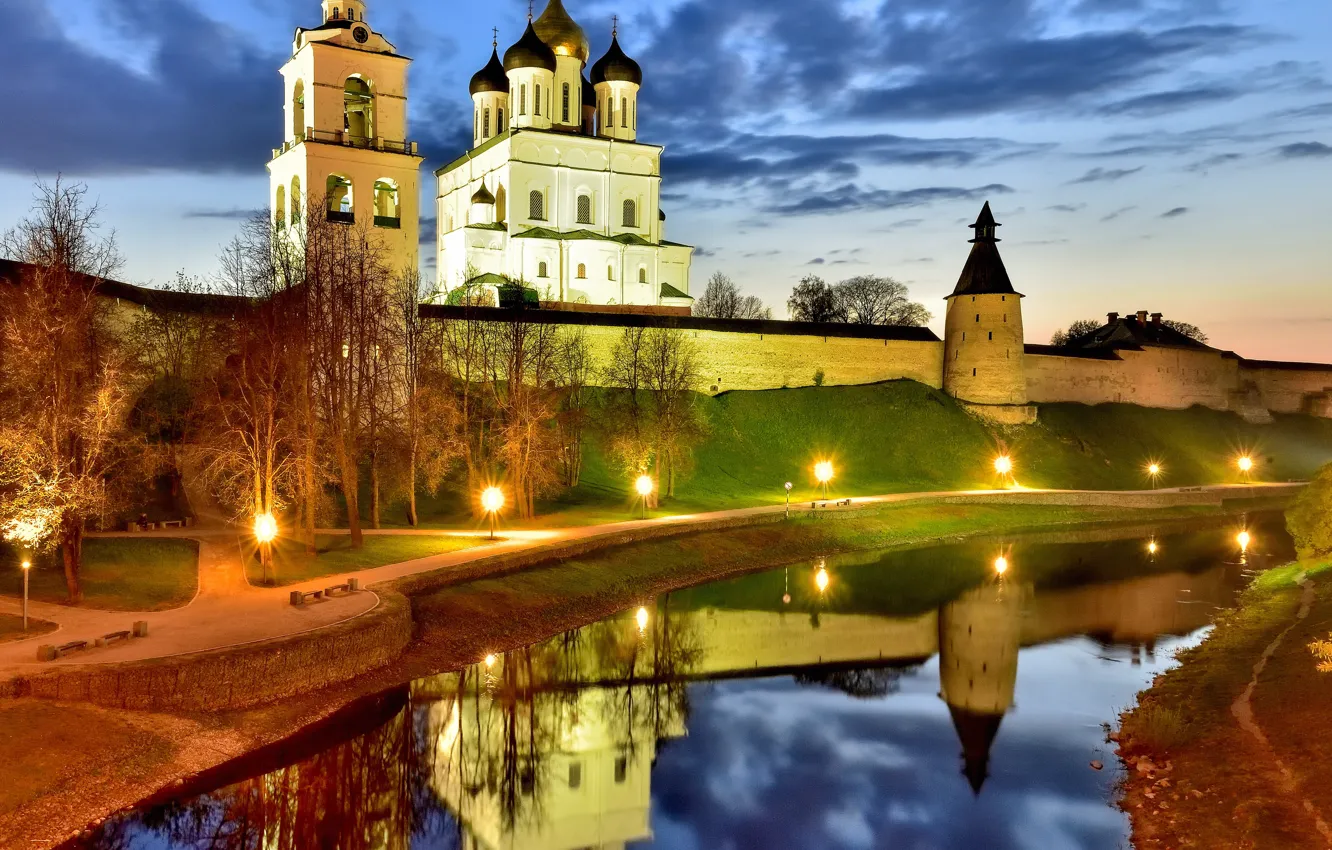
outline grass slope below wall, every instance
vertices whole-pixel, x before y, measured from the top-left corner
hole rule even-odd
[[[700,511],[782,502],[784,481],[793,482],[793,501],[808,501],[818,493],[811,469],[817,458],[832,457],[838,470],[832,496],[996,487],[992,459],[1003,448],[1015,459],[1017,480],[1025,486],[1084,489],[1140,489],[1152,486],[1144,471],[1150,458],[1163,465],[1160,487],[1240,482],[1234,459],[1244,450],[1260,461],[1253,480],[1281,481],[1309,477],[1319,466],[1332,460],[1332,420],[1297,415],[1280,416],[1270,425],[1254,425],[1231,413],[1200,408],[1172,411],[1117,404],[1091,406],[1072,404],[1041,405],[1038,424],[1024,427],[997,427],[982,423],[941,392],[910,380],[873,385],[732,392],[699,399],[710,433],[696,451],[692,470],[678,481],[676,500],[663,500],[663,512]],[[628,518],[635,504],[624,475],[609,466],[594,437],[589,437],[581,485],[539,506],[548,525]],[[463,505],[456,493],[422,503],[422,521],[432,524],[464,522]],[[385,517],[396,520],[401,512],[394,508]]]

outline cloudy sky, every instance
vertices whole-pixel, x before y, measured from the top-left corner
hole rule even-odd
[[[645,68],[640,139],[666,145],[664,194],[670,238],[697,245],[693,286],[722,269],[783,314],[785,297],[799,278],[812,272],[830,280],[870,273],[899,277],[939,317],[966,255],[967,225],[987,198],[1003,225],[1001,250],[1025,302],[1028,342],[1040,342],[1071,319],[1144,309],[1200,324],[1218,345],[1254,357],[1332,361],[1332,279],[1327,186],[1332,185],[1332,98],[1326,45],[1332,42],[1332,5],[1320,0],[565,0],[600,55],[609,41],[610,15],[620,14],[623,45]],[[127,280],[160,284],[179,270],[205,275],[242,216],[267,202],[266,162],[283,129],[279,67],[289,54],[292,29],[319,23],[318,0],[6,0],[0,54],[7,58],[10,123],[0,139],[0,227],[12,224],[27,208],[33,176],[62,172],[87,182],[123,242]],[[370,0],[368,20],[413,59],[411,133],[429,155],[421,191],[433,197],[433,168],[462,152],[470,133],[467,79],[488,57],[491,26],[500,27],[501,51],[521,34],[526,2]]]

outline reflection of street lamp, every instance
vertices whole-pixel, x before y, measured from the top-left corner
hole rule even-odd
[[[1241,564],[1247,563],[1247,550],[1252,540],[1251,536],[1247,530],[1242,530],[1236,535],[1236,540],[1241,549]]]
[[[786,482],[785,485],[786,503],[785,514],[786,518],[789,518],[790,512],[790,496],[793,486],[791,482]]]
[[[820,461],[815,464],[814,470],[816,479],[823,487],[825,499],[829,493],[829,485],[834,476],[834,468],[831,461]]]
[[[1159,551],[1159,545],[1154,538],[1147,543],[1147,550],[1150,555],[1154,557]]]
[[[649,619],[649,613],[646,607],[640,607],[636,614],[636,621],[640,635],[641,635],[646,631]]]
[[[642,500],[643,506],[643,516],[646,520],[648,513],[648,500],[654,490],[654,483],[652,478],[645,474],[638,477],[635,483],[635,488]]]
[[[260,547],[260,557],[265,580],[269,580],[271,571],[272,553],[272,544],[278,535],[278,525],[275,517],[270,513],[264,513],[256,516],[254,522],[254,535]]]
[[[484,663],[487,668],[492,668],[495,664],[497,660],[496,656],[493,654],[487,654],[484,659]]]
[[[23,576],[23,630],[26,632],[28,628],[28,608],[29,586],[29,576],[31,567],[31,563],[25,559],[21,565]]]
[[[1009,567],[1009,563],[1006,557],[1001,555],[994,560],[994,569],[997,575],[1001,576],[1005,574]]]
[[[483,491],[481,498],[482,507],[488,516],[491,540],[495,540],[497,518],[498,512],[505,506],[505,498],[503,492],[497,487],[490,487]]]
[[[816,574],[815,579],[816,586],[821,594],[827,590],[830,580],[829,575],[825,567],[821,565]]]

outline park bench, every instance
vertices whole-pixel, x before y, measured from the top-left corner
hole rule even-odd
[[[290,592],[290,605],[298,607],[303,607],[308,601],[315,600],[323,600],[325,590],[317,590],[305,592],[294,590]]]
[[[360,591],[359,579],[355,578],[351,578],[345,583],[325,588],[324,593],[325,597],[331,597],[339,593],[352,593]]]
[[[57,659],[66,653],[78,650],[87,650],[89,643],[85,640],[75,640],[58,646],[50,645],[43,645],[38,647],[37,656],[39,661],[51,661]]]
[[[104,648],[114,642],[122,640],[127,641],[132,637],[132,631],[128,630],[112,632],[96,639],[95,646],[99,648]]]
[[[162,529],[173,528],[181,528],[185,527],[184,521],[180,520],[172,520],[168,521],[164,521],[159,524]]]

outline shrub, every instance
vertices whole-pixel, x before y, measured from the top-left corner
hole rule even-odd
[[[813,378],[814,385],[821,388],[824,384],[825,378],[825,372],[821,367],[815,371]]]
[[[1183,714],[1179,710],[1153,702],[1141,703],[1131,714],[1125,715],[1122,730],[1124,736],[1134,744],[1158,753],[1167,752],[1187,742],[1192,736]]]
[[[1332,463],[1320,469],[1311,482],[1286,513],[1286,523],[1302,559],[1314,558],[1332,555]]]

